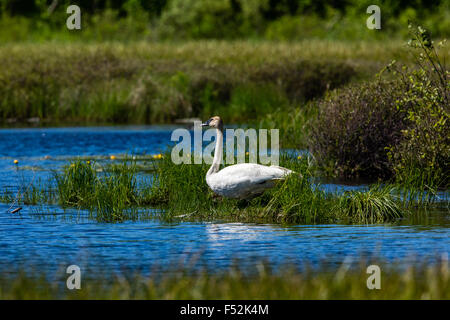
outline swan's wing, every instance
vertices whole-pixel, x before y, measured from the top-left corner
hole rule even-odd
[[[218,174],[224,177],[249,179],[253,181],[258,181],[262,179],[268,180],[275,179],[283,178],[293,172],[290,170],[282,167],[276,166],[266,166],[257,164],[249,163],[242,163],[225,167],[224,169],[220,170]]]
[[[232,189],[236,188],[241,189],[251,188],[256,186],[263,185],[267,182],[281,180],[285,178],[291,171],[288,169],[277,167],[271,167],[255,164],[245,163],[243,164],[239,164],[226,167],[215,174],[210,178],[216,186],[226,189]]]
[[[293,171],[285,168],[273,166],[265,166],[257,164],[247,163],[242,163],[226,167],[218,172],[207,177],[206,179],[208,184],[213,191],[226,197],[239,198],[246,198],[249,196],[262,193],[265,190],[274,186],[276,182],[283,179]]]

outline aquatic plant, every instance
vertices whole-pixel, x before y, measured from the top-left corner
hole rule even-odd
[[[64,207],[71,206],[90,210],[97,220],[103,221],[114,222],[137,218],[137,207],[142,206],[145,201],[145,196],[138,185],[137,170],[135,162],[126,158],[119,163],[113,163],[106,166],[101,166],[95,163],[88,163],[80,160],[73,162],[64,168],[62,172],[55,172],[56,189],[58,195],[57,199],[58,203]]]
[[[376,185],[365,191],[348,191],[339,197],[335,208],[344,220],[349,218],[353,221],[358,221],[366,224],[389,220],[394,220],[404,215],[405,210],[401,210],[394,197],[393,186],[382,186]]]
[[[205,183],[204,176],[208,168],[206,164],[200,165],[186,164],[174,165],[168,156],[158,163],[155,180],[150,193],[150,202],[156,205],[163,205],[166,210],[165,216],[170,219],[176,218],[191,219],[225,219],[235,221],[263,221],[285,223],[324,223],[336,221],[340,219],[353,223],[376,223],[391,220],[404,215],[405,211],[401,209],[390,187],[382,188],[374,187],[366,192],[353,192],[342,195],[326,192],[320,188],[313,175],[315,171],[312,159],[306,156],[299,159],[291,155],[283,154],[280,159],[280,165],[296,171],[273,190],[265,192],[262,196],[246,201],[218,198],[214,196]]]
[[[273,189],[256,198],[245,200],[227,199],[215,196],[209,189],[205,181],[208,165],[183,164],[177,165],[172,162],[170,154],[149,156],[147,165],[138,165],[135,160],[126,157],[103,164],[94,161],[76,160],[65,166],[62,171],[55,171],[53,181],[32,183],[22,190],[18,203],[31,204],[48,203],[88,210],[93,218],[99,221],[114,222],[141,218],[145,208],[151,207],[165,210],[158,217],[165,220],[220,220],[246,222],[295,223],[329,223],[339,221],[345,223],[377,223],[394,220],[411,213],[410,209],[417,207],[424,208],[442,205],[435,193],[401,185],[371,186],[368,190],[339,193],[326,191],[320,187],[320,182],[315,176],[317,169],[312,158],[308,156],[298,157],[292,154],[281,154],[280,165],[296,171]],[[5,191],[0,197],[0,201],[11,203],[16,199],[16,195]]]

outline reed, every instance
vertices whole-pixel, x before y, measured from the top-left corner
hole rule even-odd
[[[238,221],[260,221],[284,223],[325,223],[334,222],[341,219],[351,223],[376,223],[392,220],[407,214],[406,210],[401,209],[390,187],[381,188],[376,185],[365,192],[349,192],[342,195],[334,193],[328,193],[321,189],[314,176],[315,170],[311,158],[305,157],[300,159],[286,154],[280,157],[280,165],[290,168],[296,172],[275,188],[254,199],[243,201],[228,199],[216,199],[208,188],[205,182],[206,165],[176,165],[171,162],[169,156],[165,157],[158,166],[155,179],[151,193],[155,204],[164,206],[167,218],[216,219],[224,219]]]
[[[125,157],[104,163],[88,160],[76,160],[65,166],[61,172],[54,171],[54,179],[44,183],[29,184],[23,190],[18,203],[31,204],[58,204],[64,208],[69,207],[88,210],[93,218],[99,221],[117,222],[142,218],[142,213],[148,207],[164,209],[159,218],[166,220],[220,220],[246,222],[261,222],[290,224],[297,223],[380,223],[411,215],[414,208],[433,208],[448,204],[448,200],[438,201],[438,197],[430,191],[411,186],[390,184],[384,185],[373,184],[363,191],[351,191],[342,193],[325,191],[316,177],[318,169],[310,156],[297,157],[291,154],[281,154],[279,164],[296,172],[261,196],[247,200],[228,199],[215,196],[206,184],[205,177],[209,165],[183,164],[177,165],[173,163],[169,152],[151,160],[147,159],[146,165],[139,164],[136,159]],[[4,192],[0,200],[4,202],[13,202],[16,195],[10,192]]]
[[[280,109],[289,112],[294,108],[302,108],[303,102],[323,95],[326,91],[363,78],[367,79],[392,59],[400,57],[405,61],[410,61],[402,45],[377,42],[356,42],[310,40],[292,43],[261,41],[194,41],[179,43],[153,43],[137,42],[127,43],[38,43],[5,44],[0,47],[0,60],[4,63],[0,73],[1,84],[0,119],[3,123],[26,122],[28,118],[38,117],[43,122],[57,124],[80,123],[167,123],[183,117],[200,116],[221,112],[222,118],[227,122],[246,122],[264,119],[266,114],[273,114]],[[255,119],[255,101],[261,109],[259,118]],[[442,56],[448,56],[448,51],[443,51]],[[235,109],[247,111],[236,113]]]
[[[365,191],[356,191],[346,192],[338,198],[336,209],[344,219],[350,218],[352,220],[367,224],[371,223],[375,223],[380,221],[391,220],[402,217],[408,211],[404,210],[401,210],[393,195],[393,190],[392,186],[380,186],[376,185]]]

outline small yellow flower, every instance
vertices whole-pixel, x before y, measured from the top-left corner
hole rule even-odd
[[[90,162],[88,159],[86,162],[89,166]]]
[[[115,160],[117,158],[113,155],[111,155],[110,158],[111,160]]]
[[[154,160],[155,159],[162,159],[163,155],[162,157],[162,154],[156,154],[152,156]]]
[[[14,161],[14,165],[15,163],[17,165],[19,162],[16,158]]]
[[[300,155],[296,158],[300,160],[301,158],[302,160],[302,156]]]
[[[73,163],[71,163],[70,167],[75,167],[75,164]]]

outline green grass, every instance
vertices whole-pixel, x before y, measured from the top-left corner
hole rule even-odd
[[[394,220],[409,213],[407,209],[402,207],[391,187],[372,186],[368,191],[353,191],[342,194],[328,193],[321,189],[314,178],[315,168],[308,157],[298,158],[285,155],[280,158],[280,165],[291,169],[297,172],[273,189],[256,198],[246,201],[227,199],[218,199],[214,197],[205,182],[205,174],[207,170],[207,165],[174,165],[168,155],[161,161],[157,168],[155,182],[151,193],[156,204],[162,205],[166,210],[166,216],[209,220],[216,219],[223,219],[237,221],[248,221],[290,223],[327,223],[339,221],[354,223],[374,223]]]
[[[321,97],[330,90],[363,80],[373,79],[373,75],[393,59],[409,64],[413,61],[402,41],[383,42],[379,41],[332,41],[312,39],[289,43],[266,41],[212,41],[162,42],[53,43],[10,43],[0,45],[0,60],[4,62],[0,72],[0,124],[4,126],[29,125],[29,118],[39,118],[41,125],[70,125],[135,123],[172,123],[181,118],[194,117],[207,119],[212,115],[220,115],[226,123],[245,123],[251,126],[280,129],[280,140],[283,148],[306,148],[312,120],[318,117],[317,104],[308,102]],[[440,53],[443,58],[450,58],[450,50],[443,48]]]
[[[74,208],[88,210],[92,218],[105,222],[118,222],[138,219],[142,214],[139,209],[148,204],[148,193],[149,187],[138,173],[142,171],[136,161],[130,158],[124,157],[120,160],[104,164],[89,160],[76,160],[63,167],[62,172],[54,171],[54,179],[44,182],[26,184],[19,195],[20,199],[19,203],[32,205],[47,204],[57,204],[64,208]],[[18,195],[5,191],[0,199],[4,202],[13,202]],[[150,167],[153,160],[147,163]]]
[[[267,115],[282,112],[286,116],[303,107],[305,101],[322,96],[326,91],[363,78],[369,78],[393,59],[410,61],[402,43],[329,41],[321,40],[309,40],[291,43],[262,41],[218,41],[164,42],[148,43],[142,42],[120,43],[38,43],[4,44],[0,46],[0,60],[4,62],[0,74],[0,121],[6,124],[26,122],[28,118],[39,117],[41,122],[50,124],[111,123],[167,123],[183,117],[208,117],[212,114],[220,114],[226,122],[248,122],[265,120]]]
[[[431,266],[410,267],[405,270],[381,266],[381,289],[369,290],[366,285],[368,275],[364,266],[349,270],[344,265],[337,270],[322,267],[314,271],[310,269],[300,272],[288,267],[279,272],[275,272],[261,264],[251,276],[235,268],[219,273],[209,273],[203,272],[189,273],[181,271],[168,273],[161,275],[145,276],[138,274],[101,279],[82,278],[81,290],[66,290],[64,279],[57,281],[50,281],[41,276],[21,272],[14,276],[1,275],[0,280],[0,299],[450,299],[450,281],[448,263],[443,263]]]
[[[436,193],[410,186],[390,184],[385,185],[373,184],[363,191],[327,192],[320,188],[320,184],[316,178],[317,170],[311,158],[306,156],[299,158],[284,154],[280,157],[280,164],[297,172],[271,190],[265,192],[262,196],[247,200],[228,199],[214,196],[204,180],[209,165],[182,164],[176,166],[171,160],[170,153],[166,153],[161,159],[145,158],[135,159],[125,157],[105,163],[92,160],[76,160],[65,166],[62,171],[54,173],[54,179],[46,182],[26,183],[22,190],[19,202],[25,204],[58,204],[64,208],[68,207],[88,210],[93,218],[99,221],[116,222],[145,218],[146,208],[164,209],[160,217],[165,220],[218,220],[248,222],[261,222],[291,224],[296,223],[381,223],[412,215],[416,208],[424,209],[442,205],[437,200]],[[4,191],[0,201],[12,203],[17,195]]]

